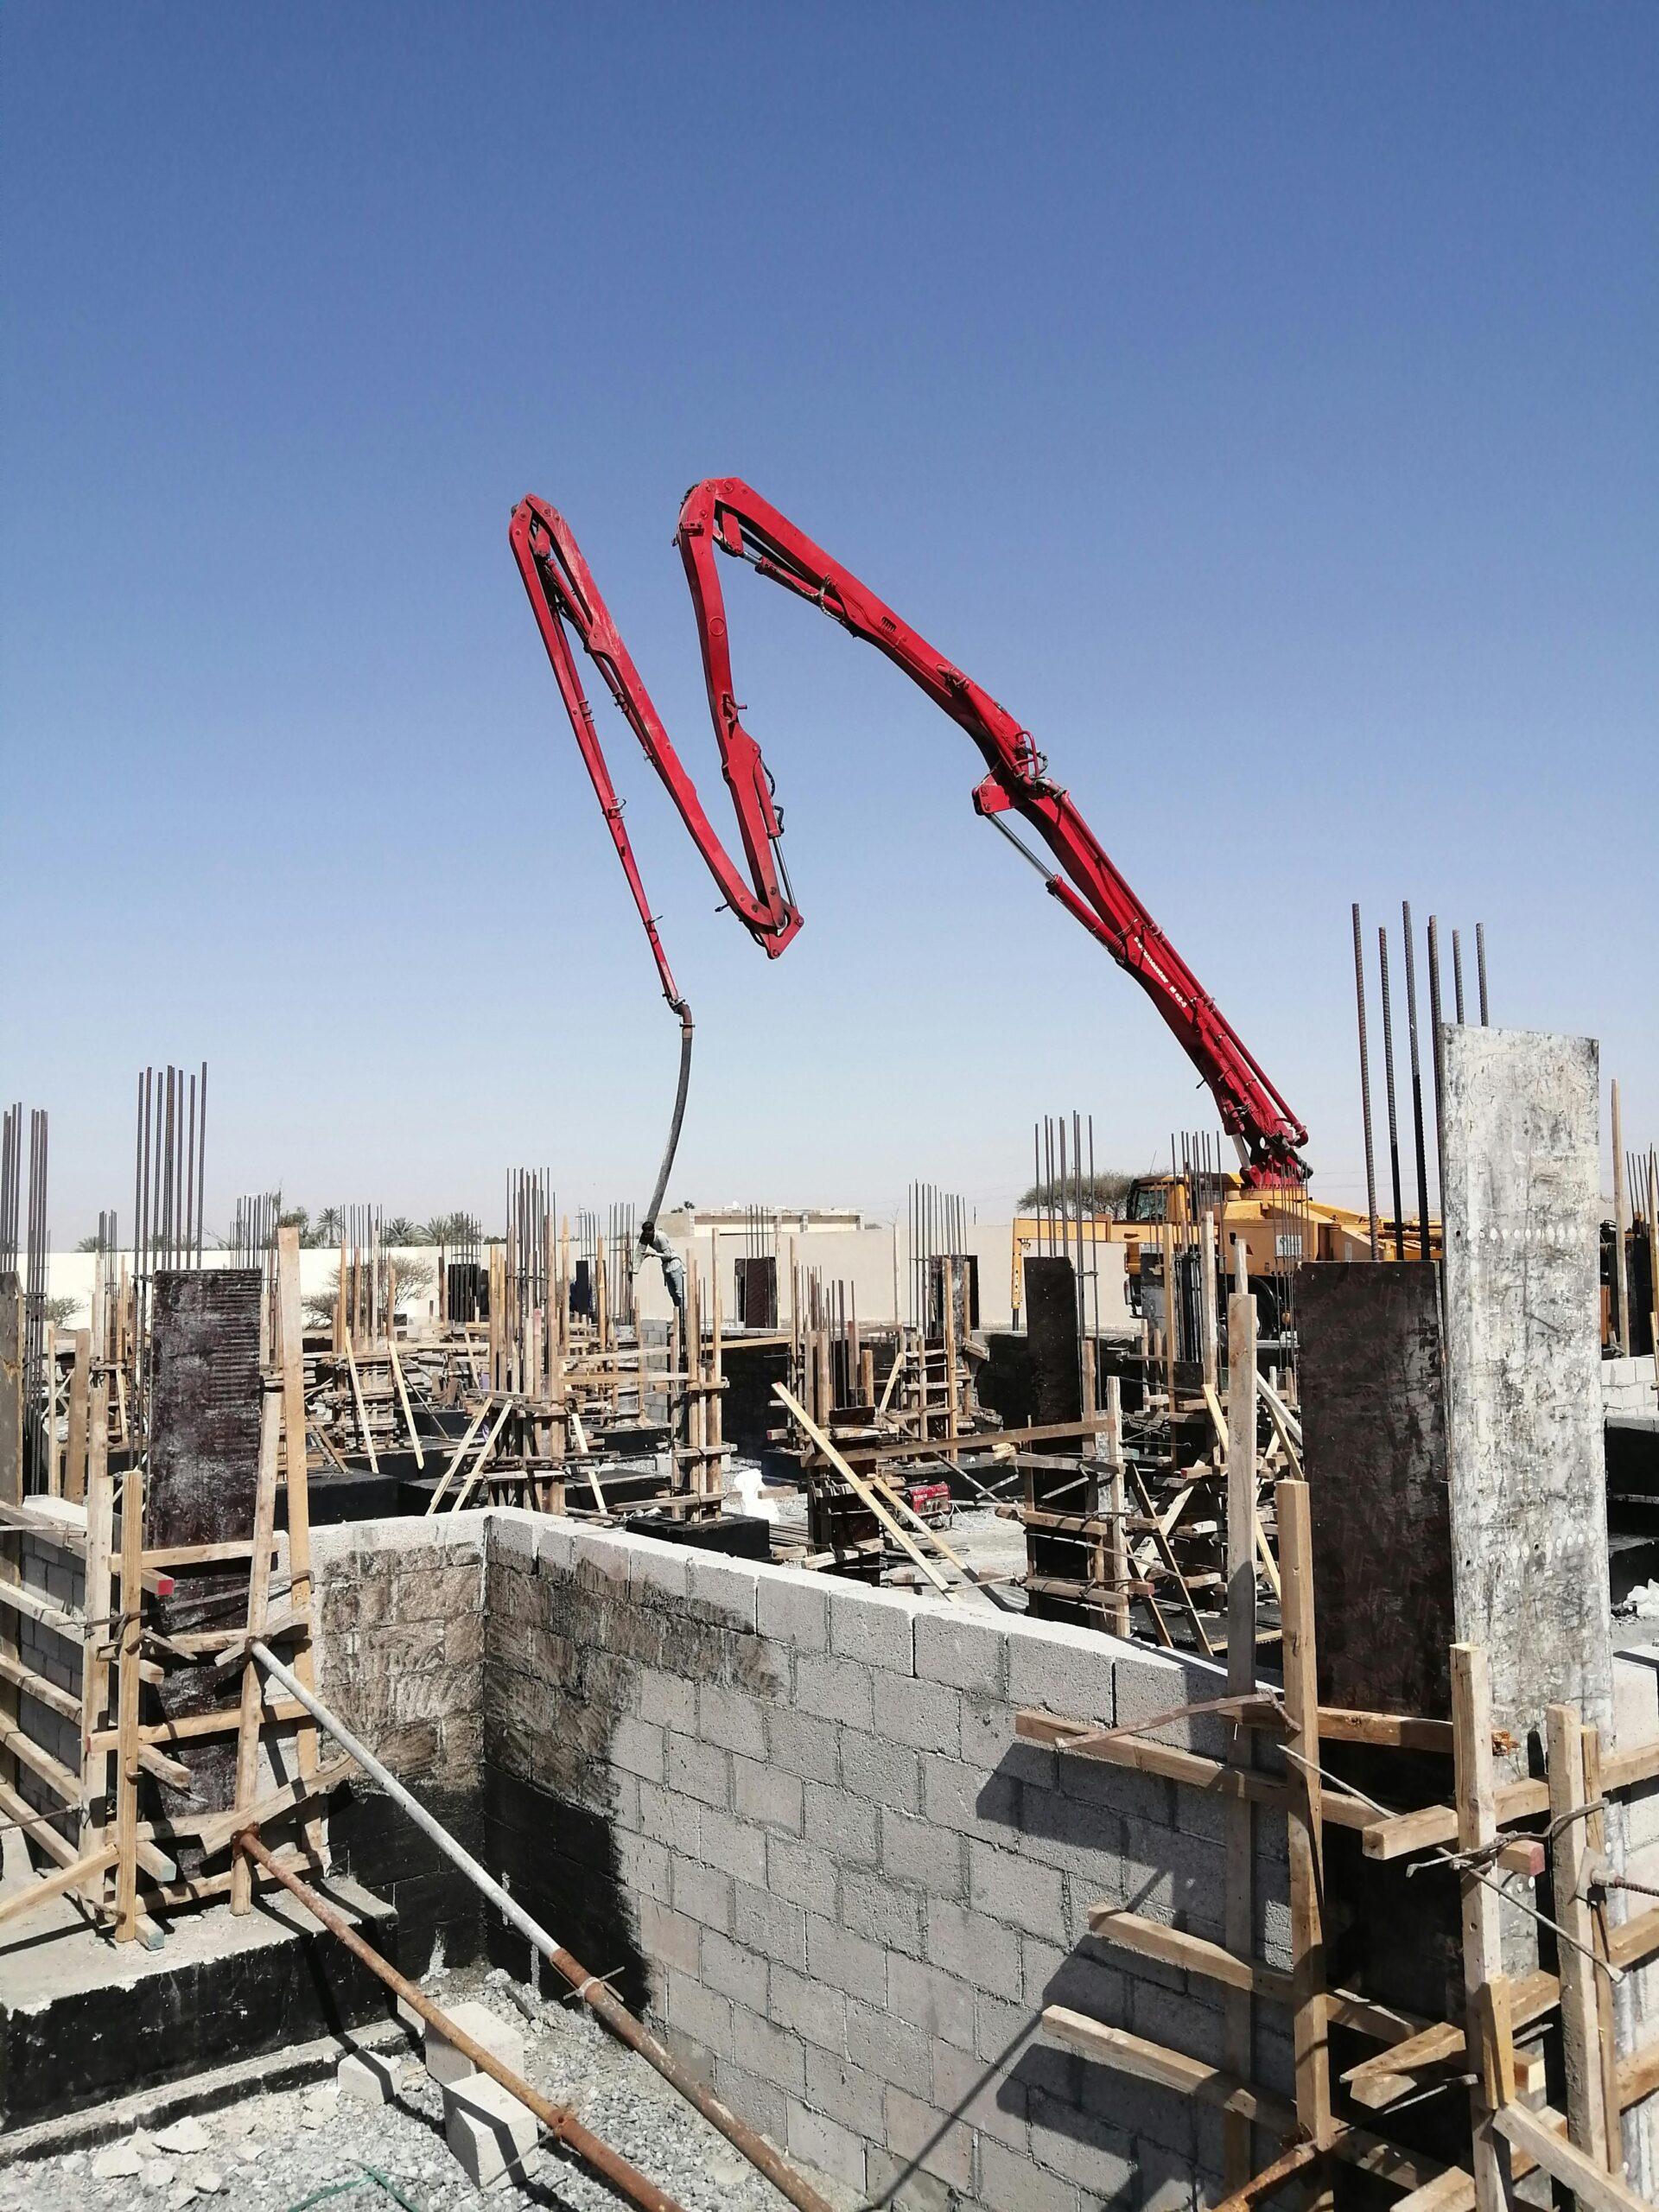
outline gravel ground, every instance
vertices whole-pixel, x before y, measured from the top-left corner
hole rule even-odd
[[[375,2107],[339,2094],[332,2081],[309,2089],[259,2094],[175,2128],[139,2129],[117,2145],[56,2155],[0,2171],[0,2212],[220,2212],[219,2208],[288,2212],[312,2203],[333,2212],[456,2212],[535,2206],[557,2212],[613,2212],[622,2199],[561,2153],[544,2148],[537,2155],[528,2187],[505,2179],[484,2193],[474,2190],[445,2143],[442,2097],[411,2047],[397,2063],[396,2101]],[[611,2039],[584,2012],[543,2000],[539,2025],[525,2019],[501,1973],[447,1973],[423,1986],[446,2008],[469,1998],[484,2003],[525,2035],[528,2080],[553,2101],[571,2106],[587,2126],[693,2212],[785,2212],[785,2201],[642,2060]],[[830,2202],[851,2207],[857,2200],[827,2185]],[[108,2167],[135,2163],[138,2171],[111,2174]],[[168,2149],[172,2139],[194,2147]]]

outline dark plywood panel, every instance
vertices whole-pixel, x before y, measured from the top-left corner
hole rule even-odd
[[[1076,1277],[1072,1262],[1066,1258],[1027,1256],[1023,1262],[1027,1329],[1031,1357],[1033,1415],[1037,1426],[1074,1421],[1082,1418],[1078,1325]]]
[[[1455,1634],[1445,1420],[1444,1357],[1434,1268],[1430,1264],[1367,1262],[1303,1264],[1297,1278],[1302,1409],[1313,1546],[1321,1698],[1333,1704],[1449,1718],[1449,1646]]]
[[[148,1535],[151,1547],[194,1544],[251,1535],[258,1456],[261,1389],[259,1370],[261,1274],[256,1268],[159,1274],[155,1280]]]
[[[257,1268],[160,1273],[154,1281],[153,1367],[145,1541],[151,1548],[248,1539],[252,1534],[257,1476],[262,1390],[259,1363],[262,1274]],[[181,1570],[174,1595],[154,1601],[157,1625],[166,1633],[235,1625],[246,1619],[248,1580],[245,1568]],[[161,1816],[226,1808],[232,1800],[236,1738],[232,1735],[194,1742],[178,1753],[193,1777],[188,1792],[147,1781],[143,1798]],[[202,1665],[175,1669],[146,1698],[146,1717],[177,1719],[235,1702],[238,1681]]]

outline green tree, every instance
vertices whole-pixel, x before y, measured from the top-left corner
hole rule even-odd
[[[405,1217],[398,1215],[382,1224],[381,1237],[383,1246],[394,1248],[416,1245],[425,1241],[420,1225]]]
[[[1082,1215],[1112,1218],[1136,1178],[1128,1172],[1104,1170],[1078,1177],[1045,1179],[1027,1187],[1019,1198],[1020,1208],[1029,1211],[1052,1208],[1069,1218],[1077,1218],[1080,1198]]]
[[[447,1248],[481,1241],[481,1225],[476,1217],[462,1210],[434,1216],[427,1224],[418,1241]]]

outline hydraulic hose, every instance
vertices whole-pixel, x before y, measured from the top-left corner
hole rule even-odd
[[[687,1099],[694,1031],[693,1018],[688,1003],[682,998],[671,1002],[681,1020],[681,1052],[677,1093],[669,1135],[652,1196],[639,1232],[640,1250],[655,1255],[662,1265],[666,1286],[676,1309],[683,1311],[685,1275],[683,1265],[657,1230],[657,1221],[677,1149]]]

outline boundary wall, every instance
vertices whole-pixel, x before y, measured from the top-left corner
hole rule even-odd
[[[605,1974],[741,2114],[861,2202],[1002,2212],[1090,2212],[1105,2203],[1169,2209],[1220,2196],[1220,2115],[1046,2043],[1040,2010],[1055,2002],[1219,2064],[1222,2016],[1214,1985],[1095,1942],[1088,1910],[1108,1902],[1222,1939],[1222,1808],[1157,1777],[1071,1759],[1014,1739],[1020,1706],[1121,1726],[1223,1691],[1215,1669],[1083,1630],[711,1554],[505,1508],[479,1513],[317,1530],[323,1693],[593,1972]],[[483,1950],[524,1975],[525,1946],[474,1909],[381,1801],[360,1796],[330,1823],[350,1871],[398,1904],[404,1967]],[[1256,1953],[1287,1967],[1289,1922],[1282,1828],[1261,1821],[1255,1850]],[[1258,2005],[1255,2079],[1288,2093],[1293,2055],[1277,2016]],[[1173,1743],[1218,1752],[1222,1724],[1201,1716],[1158,1731]]]

